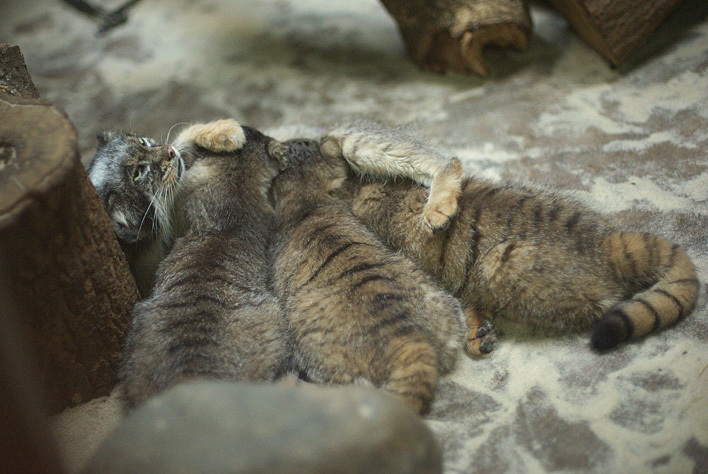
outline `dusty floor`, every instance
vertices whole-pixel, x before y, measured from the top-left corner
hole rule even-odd
[[[701,281],[708,281],[708,6],[703,0],[687,0],[627,66],[612,70],[568,29],[563,19],[544,9],[534,8],[535,32],[528,52],[492,52],[487,55],[492,75],[487,79],[454,75],[441,76],[418,71],[406,58],[393,21],[375,0],[345,1],[298,0],[246,1],[206,0],[189,1],[145,0],[136,7],[128,24],[103,37],[95,37],[95,25],[55,0],[4,0],[0,5],[0,41],[19,44],[41,95],[64,108],[78,129],[84,162],[90,159],[98,130],[124,127],[163,138],[174,123],[229,117],[263,129],[282,131],[298,125],[324,126],[363,115],[394,124],[408,123],[440,146],[463,159],[468,170],[487,177],[537,183],[572,192],[594,208],[608,212],[623,225],[662,234],[685,247],[697,265]],[[462,358],[455,372],[443,380],[428,421],[444,444],[447,472],[494,471],[534,472],[556,470],[690,472],[708,472],[708,310],[704,283],[697,310],[677,327],[602,356],[591,352],[585,334],[558,339],[533,339],[509,336],[491,357],[475,361]],[[119,419],[112,399],[98,399],[63,414],[55,420],[71,467],[76,468]]]

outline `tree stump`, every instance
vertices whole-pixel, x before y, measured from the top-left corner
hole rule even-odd
[[[138,291],[101,200],[90,182],[79,157],[76,132],[64,113],[44,101],[25,96],[25,92],[35,90],[29,77],[16,69],[19,59],[26,74],[19,48],[0,45],[0,154],[0,261],[6,272],[7,289],[31,347],[35,349],[38,369],[50,412],[109,393],[113,385],[122,343]]]
[[[483,76],[487,76],[487,69],[482,54],[485,47],[492,46],[522,50],[527,47],[532,27],[527,0],[382,0],[382,2],[397,22],[402,36],[413,60],[422,68],[444,73],[448,69],[461,72],[474,72]]]

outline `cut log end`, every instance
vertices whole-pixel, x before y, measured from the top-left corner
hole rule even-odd
[[[441,73],[450,70],[487,76],[488,70],[483,57],[483,53],[486,47],[508,48],[523,50],[527,47],[532,28],[528,7],[526,0],[429,0],[425,2],[418,0],[383,0],[384,4],[399,24],[399,28],[411,56],[421,68]]]
[[[509,48],[521,51],[527,47],[529,38],[529,31],[517,25],[500,24],[485,26],[463,33],[460,38],[452,38],[448,32],[439,32],[431,43],[428,50],[422,59],[417,60],[420,67],[437,72],[443,72],[450,70],[465,73],[475,73],[483,77],[488,76],[488,68],[484,60],[483,53],[486,47]]]

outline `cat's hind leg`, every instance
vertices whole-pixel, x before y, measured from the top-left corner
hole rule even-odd
[[[423,209],[421,218],[424,226],[434,233],[438,233],[444,231],[458,212],[458,202],[461,194],[462,172],[463,172],[461,162],[454,158],[450,163],[443,168],[441,172],[434,177],[430,188],[429,198]]]
[[[465,351],[471,357],[477,357],[490,353],[495,349],[497,342],[497,333],[491,322],[489,313],[476,311],[473,307],[467,307],[464,309],[467,320],[468,330],[465,345]]]
[[[430,194],[421,218],[422,225],[428,232],[437,233],[445,230],[458,211],[458,202],[461,192],[463,168],[459,159],[443,155],[428,143],[401,130],[388,128],[373,122],[361,121],[329,131],[322,137],[320,151],[325,157],[344,158],[355,172],[361,175],[369,175],[383,179],[407,178],[423,185],[430,186]]]

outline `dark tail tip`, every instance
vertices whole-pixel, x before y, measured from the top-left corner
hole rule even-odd
[[[606,351],[615,347],[621,343],[629,339],[632,333],[632,323],[628,316],[620,309],[613,309],[602,319],[595,324],[592,329],[591,340],[591,344],[594,349],[601,352]]]

